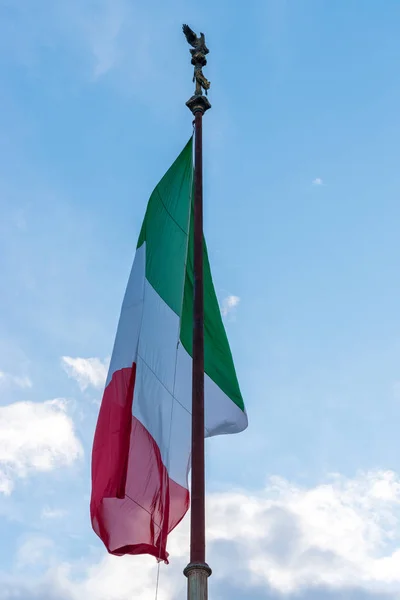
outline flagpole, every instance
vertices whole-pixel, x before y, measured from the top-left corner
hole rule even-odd
[[[191,52],[194,69],[195,93],[186,104],[194,116],[195,139],[194,156],[194,289],[193,322],[193,362],[192,385],[192,458],[191,481],[191,516],[190,539],[190,562],[183,572],[188,579],[188,600],[208,600],[208,578],[212,571],[206,562],[205,549],[205,458],[204,435],[204,303],[203,280],[203,168],[202,123],[204,113],[211,107],[207,97],[203,95],[203,88],[207,94],[210,84],[202,73],[202,68],[207,62],[205,56],[209,51],[205,44],[204,33],[199,37],[185,24],[183,30],[189,43],[193,48]]]

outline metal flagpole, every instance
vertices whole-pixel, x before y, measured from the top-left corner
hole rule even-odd
[[[203,75],[202,68],[207,62],[205,57],[209,51],[206,46],[204,34],[196,35],[187,25],[183,25],[183,31],[189,43],[192,47],[191,52],[194,69],[195,93],[186,104],[194,115],[195,133],[194,213],[194,295],[193,318],[193,364],[192,387],[192,448],[190,561],[184,572],[188,579],[188,600],[208,600],[208,578],[211,574],[211,570],[205,560],[205,467],[204,444],[204,305],[203,282],[203,176],[202,153],[202,123],[203,115],[211,106],[203,91],[207,94],[210,84]]]

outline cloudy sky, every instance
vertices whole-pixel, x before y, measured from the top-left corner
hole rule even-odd
[[[0,0],[0,600],[153,600],[156,590],[157,565],[151,557],[110,558],[90,528],[89,513],[91,443],[123,295],[149,193],[185,144],[191,132],[191,116],[184,104],[192,92],[190,56],[180,29],[183,21],[207,34],[212,109],[205,117],[205,226],[215,282],[249,416],[250,426],[244,434],[210,440],[207,446],[208,514],[208,560],[213,569],[210,587],[212,600],[398,600],[400,596],[400,278],[399,220],[400,162],[400,2],[391,0],[255,0],[248,2],[170,0]],[[161,567],[158,600],[185,598],[183,569],[188,561],[187,519],[170,538],[171,565]]]

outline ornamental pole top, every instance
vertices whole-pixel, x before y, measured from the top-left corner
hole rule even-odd
[[[198,37],[188,25],[184,24],[183,27],[183,32],[185,35],[188,42],[192,47],[190,51],[192,57],[191,62],[194,67],[194,72],[193,81],[196,85],[194,94],[190,100],[186,103],[187,105],[193,113],[200,111],[203,113],[212,107],[207,98],[203,96],[203,89],[205,92],[206,97],[211,84],[204,75],[202,69],[207,63],[206,55],[210,52],[205,43],[205,36],[202,32]]]

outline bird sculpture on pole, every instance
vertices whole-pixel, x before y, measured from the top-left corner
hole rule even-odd
[[[199,96],[203,95],[203,88],[207,96],[207,91],[210,89],[210,83],[203,74],[202,69],[207,63],[206,56],[209,52],[205,42],[205,35],[201,32],[199,37],[195,33],[187,24],[183,24],[183,31],[188,42],[193,47],[190,51],[192,58],[191,62],[194,66],[194,72],[193,81],[196,82],[195,96]]]

